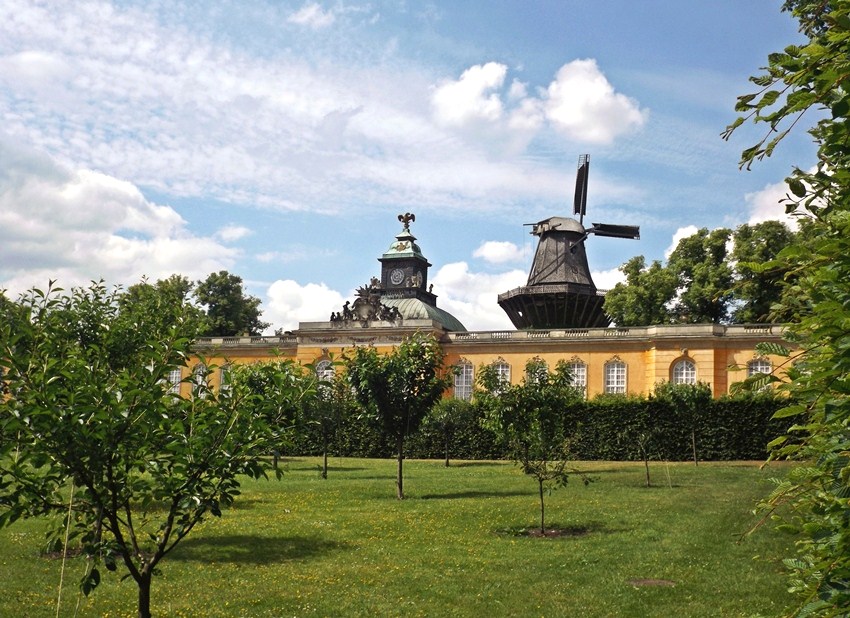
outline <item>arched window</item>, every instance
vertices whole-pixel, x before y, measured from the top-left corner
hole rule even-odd
[[[326,381],[331,381],[335,375],[334,367],[332,361],[328,359],[324,359],[315,364],[315,369],[316,375],[319,380]]]
[[[627,368],[625,363],[619,360],[613,360],[606,363],[604,369],[604,393],[618,393],[622,394],[626,393],[627,379]]]
[[[462,360],[457,366],[457,372],[454,377],[454,397],[466,401],[471,400],[472,396],[474,380],[474,373],[472,363],[466,360]]]
[[[766,374],[770,374],[772,370],[770,362],[766,359],[758,358],[759,359],[754,359],[748,362],[747,367],[747,373],[748,377],[752,376],[759,373]]]
[[[567,367],[570,373],[570,381],[573,387],[581,391],[586,398],[587,388],[587,364],[578,359],[573,359],[567,363]]]
[[[671,376],[671,380],[673,384],[696,384],[696,365],[691,359],[680,359],[672,365]]]

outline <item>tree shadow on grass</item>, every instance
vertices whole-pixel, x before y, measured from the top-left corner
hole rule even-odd
[[[180,561],[209,562],[227,562],[250,565],[272,564],[304,559],[348,549],[351,544],[316,537],[298,536],[270,537],[246,535],[229,535],[200,538],[185,539],[174,551],[170,559]]]
[[[566,525],[555,522],[545,525],[545,532],[541,533],[539,526],[518,526],[496,530],[497,536],[509,537],[546,538],[557,539],[582,537],[592,534],[607,534],[623,531],[606,526],[603,522],[594,521],[577,524],[570,524]]]
[[[421,499],[464,499],[487,498],[499,498],[517,496],[524,496],[533,495],[534,491],[480,491],[473,490],[469,491],[457,492],[441,494],[426,494],[421,496]]]

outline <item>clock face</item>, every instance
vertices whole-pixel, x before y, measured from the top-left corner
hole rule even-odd
[[[391,271],[390,276],[390,282],[395,285],[399,285],[403,282],[404,278],[404,270],[396,268]]]

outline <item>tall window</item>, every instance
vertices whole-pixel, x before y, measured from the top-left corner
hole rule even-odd
[[[748,377],[752,376],[759,373],[766,374],[770,374],[772,369],[769,361],[765,359],[754,359],[749,361],[747,367],[747,373]]]
[[[220,367],[219,374],[219,392],[223,394],[230,392],[231,386],[231,374],[232,368],[228,365],[224,365]]]
[[[573,360],[567,363],[570,374],[570,381],[572,386],[581,391],[586,397],[587,381],[587,366],[582,360]]]
[[[604,379],[604,393],[620,393],[624,394],[626,391],[626,364],[618,359],[605,364]]]
[[[168,392],[172,394],[179,395],[182,376],[181,368],[177,368],[170,371],[168,375],[168,382],[170,385]]]
[[[201,397],[206,397],[208,390],[208,379],[210,371],[204,363],[198,363],[193,368],[192,374],[193,394],[197,394]]]
[[[474,381],[473,365],[469,361],[463,360],[457,366],[457,372],[454,378],[454,394],[455,398],[467,401],[471,401]]]
[[[672,382],[675,384],[696,384],[696,366],[694,362],[688,359],[681,359],[674,364],[672,368]]]
[[[548,376],[548,363],[537,356],[529,361],[526,368],[526,380],[530,383],[535,383],[539,382],[542,376]]]
[[[493,367],[501,385],[510,385],[511,381],[511,370],[510,365],[503,360],[500,359],[493,364]]]

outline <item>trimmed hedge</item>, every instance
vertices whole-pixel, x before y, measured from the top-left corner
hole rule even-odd
[[[677,410],[672,403],[655,397],[607,395],[580,403],[579,424],[571,446],[576,460],[642,461],[641,444],[645,445],[650,458],[656,460],[685,461],[693,459],[692,432],[698,460],[759,460],[767,457],[766,445],[775,438],[786,433],[793,420],[771,418],[778,409],[787,405],[787,401],[768,394],[752,394],[712,400],[691,419],[686,410]],[[368,417],[352,409],[346,416],[330,441],[329,455],[336,456],[383,458],[394,457],[394,445]],[[449,434],[449,454],[451,459],[505,459],[505,453],[492,432],[481,426],[482,413],[476,406],[462,401],[463,410],[456,418]],[[439,423],[427,423],[406,441],[406,457],[419,459],[443,459],[445,455],[445,433]],[[322,439],[317,425],[308,425],[299,429],[290,451],[295,455],[319,455],[322,450]]]

